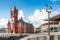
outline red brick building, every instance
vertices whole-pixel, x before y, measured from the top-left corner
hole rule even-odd
[[[21,16],[21,19],[18,20],[18,9],[17,11],[16,6],[13,7],[15,8],[12,8],[10,12],[11,12],[10,15],[10,20],[9,20],[7,25],[8,29],[8,33],[34,33],[34,26],[32,24],[25,22],[22,18]]]

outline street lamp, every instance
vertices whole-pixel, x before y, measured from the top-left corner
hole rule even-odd
[[[49,40],[50,40],[50,14],[52,10],[52,7],[49,8],[49,7],[46,3],[45,8],[47,13],[48,11],[48,30]]]

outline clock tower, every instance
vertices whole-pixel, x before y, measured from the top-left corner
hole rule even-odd
[[[11,11],[10,18],[10,24],[12,31],[12,33],[16,33],[17,31],[17,27],[18,15],[18,9],[17,11],[15,4],[14,6],[11,10],[10,13]]]

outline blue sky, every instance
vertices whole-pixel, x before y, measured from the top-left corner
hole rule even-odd
[[[26,16],[26,17],[33,14],[35,10],[35,9],[39,9],[39,10],[43,9],[45,4],[49,4],[47,5],[52,6],[53,9],[56,10],[60,11],[59,7],[60,9],[60,1],[58,0],[54,1],[54,0],[0,0],[0,15],[1,17],[0,18],[9,18],[10,10],[13,6],[14,5],[14,1],[15,1],[15,4],[18,10],[23,10],[24,12],[24,16]]]
[[[60,0],[0,0],[0,20],[4,18],[7,19],[11,18],[10,17],[10,11],[12,7],[13,9],[14,1],[15,1],[16,8],[20,11],[21,9],[23,11],[24,17],[29,17],[30,16],[31,18],[31,14],[33,16],[36,9],[40,10],[44,9],[44,5],[47,4],[50,6],[52,6],[53,10],[54,11],[58,11],[56,12],[60,13]]]

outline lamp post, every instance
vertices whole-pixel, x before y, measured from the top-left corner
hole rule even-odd
[[[46,3],[45,8],[47,13],[48,11],[48,32],[49,40],[50,40],[50,14],[52,10],[52,7],[49,8],[49,7]]]

